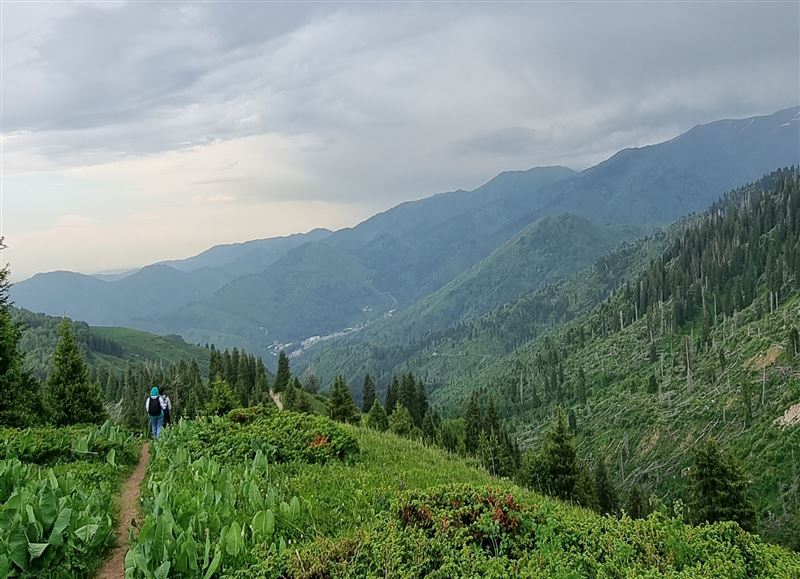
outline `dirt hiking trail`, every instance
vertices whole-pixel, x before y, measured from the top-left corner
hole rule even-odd
[[[149,443],[145,442],[142,446],[138,463],[130,477],[124,482],[120,499],[120,511],[116,531],[116,545],[96,576],[100,579],[125,579],[125,556],[129,546],[128,533],[132,521],[139,518],[138,500],[140,493],[140,485],[145,476],[149,457]]]

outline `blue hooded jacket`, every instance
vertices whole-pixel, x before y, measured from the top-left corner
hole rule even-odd
[[[151,399],[155,399],[159,401],[159,406],[161,409],[161,414],[158,416],[151,416],[151,418],[157,418],[163,415],[163,408],[161,405],[159,398],[159,391],[157,387],[152,387],[150,393],[150,397],[146,399],[145,406],[149,415],[149,404]]]

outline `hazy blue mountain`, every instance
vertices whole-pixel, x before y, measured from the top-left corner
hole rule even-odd
[[[232,279],[228,273],[206,267],[186,273],[165,265],[151,265],[143,268],[135,273],[114,281],[106,281],[82,274],[60,271],[36,275],[28,280],[13,285],[11,295],[16,305],[34,311],[80,319],[94,325],[135,325],[134,321],[140,318],[164,314],[190,302],[201,299],[212,294]]]
[[[544,187],[572,178],[576,172],[564,167],[539,167],[524,171],[515,171],[501,174],[474,191],[458,191],[441,194],[417,201],[405,203],[369,219],[355,227],[337,232],[327,240],[327,244],[348,250],[373,268],[373,284],[379,290],[391,293],[402,307],[435,290],[470,266],[483,258],[529,223],[526,216],[534,208],[542,206],[546,200],[539,195]]]
[[[263,271],[291,250],[305,243],[313,241],[320,241],[331,235],[331,231],[326,229],[318,228],[303,234],[295,234],[287,236],[261,239],[244,242],[218,245],[189,258],[160,262],[184,272],[190,272],[205,267],[209,267],[222,270],[235,277]]]
[[[62,271],[39,274],[12,287],[12,299],[21,307],[54,315],[64,315],[98,325],[118,324],[138,327],[149,326],[140,319],[156,317],[212,295],[227,283],[243,275],[262,271],[293,249],[307,242],[320,240],[330,235],[330,230],[316,229],[308,233],[250,241],[244,243],[215,246],[194,257],[159,263],[139,269],[93,275]]]
[[[800,107],[793,107],[769,115],[737,120],[722,120],[698,126],[671,140],[656,145],[622,150],[607,160],[582,172],[572,180],[558,185],[552,193],[552,200],[545,209],[545,213],[573,212],[599,223],[667,224],[689,213],[703,211],[726,191],[755,180],[777,168],[800,163]]]
[[[371,319],[376,311],[382,313],[394,306],[391,297],[375,290],[370,283],[371,270],[350,253],[322,243],[308,243],[291,251],[263,273],[244,276],[229,284],[210,298],[187,306],[170,315],[161,317],[149,327],[168,333],[179,333],[189,340],[202,339],[213,336],[220,346],[247,343],[262,354],[274,340],[286,341],[316,334],[332,332]]]
[[[458,191],[403,204],[371,218],[354,228],[338,231],[318,243],[308,243],[293,250],[259,274],[242,276],[200,302],[190,304],[171,315],[151,318],[144,327],[148,329],[182,334],[189,340],[211,341],[221,345],[243,344],[252,351],[263,352],[273,342],[295,342],[312,336],[330,334],[375,320],[433,291],[488,254],[526,224],[519,218],[530,206],[539,205],[536,194],[543,187],[574,175],[574,171],[561,167],[545,167],[506,174],[472,192]]]

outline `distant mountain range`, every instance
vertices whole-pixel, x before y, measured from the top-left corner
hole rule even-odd
[[[305,337],[335,335],[352,328],[391,328],[387,319],[405,336],[440,331],[570,275],[620,243],[691,212],[701,211],[728,189],[752,181],[775,168],[800,163],[800,106],[766,116],[720,121],[698,126],[670,141],[646,147],[623,150],[598,165],[578,173],[561,166],[502,173],[474,191],[456,191],[402,204],[356,226],[335,232],[315,230],[305,234],[214,247],[189,259],[158,263],[130,273],[102,277],[66,272],[39,274],[12,287],[12,298],[22,308],[84,320],[94,325],[121,325],[182,336],[189,341],[243,347],[266,355],[271,345],[291,344],[290,351]]]

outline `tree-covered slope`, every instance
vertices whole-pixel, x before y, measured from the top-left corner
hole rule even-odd
[[[433,394],[440,404],[461,401],[470,387],[479,387],[496,395],[527,441],[535,441],[555,406],[565,406],[574,413],[579,443],[594,456],[610,459],[626,487],[636,484],[673,499],[681,494],[689,449],[701,438],[715,437],[740,459],[752,479],[763,533],[786,541],[796,537],[800,504],[797,493],[800,467],[794,450],[800,440],[800,430],[791,408],[800,402],[800,267],[800,180],[795,169],[780,171],[733,193],[695,222],[639,275],[632,277],[616,295],[551,336],[520,347],[514,353],[485,365],[471,380],[448,384]]]
[[[438,330],[446,330],[454,324],[474,318],[501,305],[511,302],[542,287],[558,282],[604,255],[621,242],[640,236],[641,230],[631,227],[598,226],[582,218],[567,214],[542,218],[534,222],[483,260],[460,275],[440,289],[400,312],[389,321],[381,326],[380,331],[401,338],[412,338]]]
[[[76,321],[71,323],[79,345],[91,367],[121,373],[129,363],[150,362],[174,364],[182,360],[195,359],[204,373],[208,369],[209,350],[186,342],[178,336],[161,336],[142,331],[125,328],[90,326],[84,322]],[[33,313],[24,309],[13,309],[13,321],[22,327],[20,350],[25,354],[25,364],[40,380],[44,380],[51,370],[52,359],[58,340],[58,327],[62,318]]]
[[[385,387],[395,372],[413,371],[435,386],[450,382],[462,382],[493,358],[506,354],[543,333],[585,313],[608,297],[633,273],[644,268],[652,257],[659,254],[667,244],[686,224],[680,222],[671,228],[631,242],[625,242],[574,274],[495,307],[484,314],[441,327],[433,323],[415,325],[405,311],[360,333],[311,348],[298,359],[298,364],[311,367],[323,380],[342,373],[352,383],[367,373],[377,377],[380,387]],[[487,269],[494,270],[503,263],[497,263]],[[419,304],[431,304],[426,297]],[[405,327],[397,328],[405,320]],[[559,247],[553,257],[557,259]],[[417,309],[416,304],[408,310]]]

